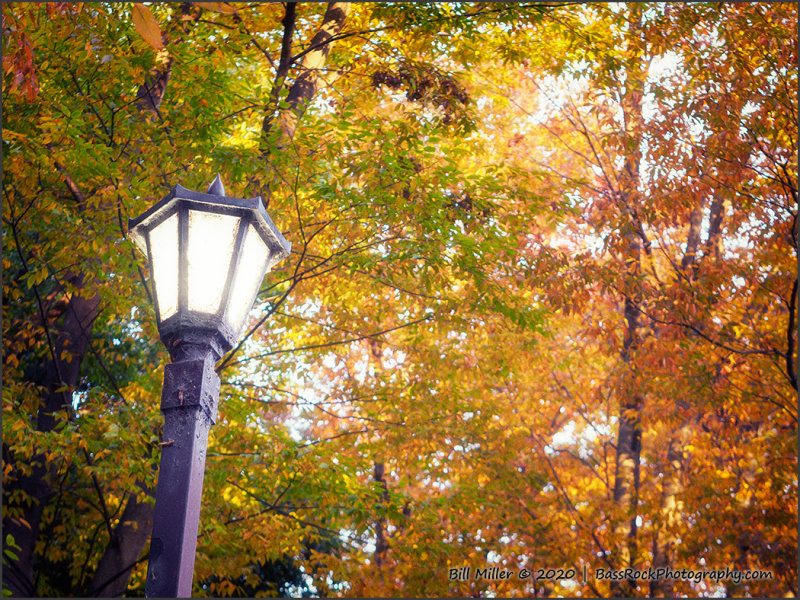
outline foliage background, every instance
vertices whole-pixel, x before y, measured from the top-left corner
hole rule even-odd
[[[143,595],[160,435],[159,395],[166,353],[157,340],[148,274],[126,237],[126,223],[179,184],[202,191],[219,172],[231,196],[261,195],[294,252],[264,280],[244,341],[216,368],[223,382],[219,418],[210,438],[195,574],[195,595],[559,596],[797,595],[797,8],[792,3],[564,3],[83,3],[3,3],[3,589],[19,596]],[[767,582],[605,582],[581,573],[627,566],[770,571]],[[557,580],[449,581],[448,569],[466,567],[574,569],[576,575]]]

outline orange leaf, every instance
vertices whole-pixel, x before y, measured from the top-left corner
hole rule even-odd
[[[149,8],[140,3],[135,3],[132,10],[133,22],[136,29],[143,39],[156,50],[161,50],[163,47],[161,32],[160,28],[155,18]]]
[[[195,2],[194,5],[204,9],[226,14],[235,14],[236,10],[235,8],[226,3],[218,2]]]

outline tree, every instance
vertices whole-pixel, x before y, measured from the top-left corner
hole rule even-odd
[[[704,553],[702,564],[710,564],[721,537],[683,554],[692,526],[709,520],[707,509],[743,489],[713,482],[728,478],[732,465],[763,461],[772,451],[746,443],[762,423],[777,419],[785,429],[768,434],[779,446],[794,435],[796,413],[789,408],[788,392],[793,386],[795,302],[791,262],[796,258],[794,172],[785,159],[797,150],[783,134],[796,128],[794,100],[777,88],[790,89],[791,72],[755,49],[747,58],[720,40],[734,23],[770,22],[773,33],[792,20],[780,7],[770,15],[724,6],[648,9],[643,12],[644,49],[651,66],[645,85],[644,125],[640,142],[626,143],[625,85],[632,80],[623,70],[631,68],[618,55],[626,47],[602,29],[626,12],[589,7],[581,31],[592,43],[592,53],[542,59],[549,72],[560,78],[550,82],[536,73],[531,60],[522,72],[523,91],[517,79],[506,85],[506,97],[526,112],[530,123],[509,140],[510,156],[550,173],[547,190],[566,186],[575,215],[560,231],[574,250],[559,303],[567,312],[582,311],[582,347],[590,344],[610,316],[595,311],[611,302],[633,310],[640,334],[636,362],[637,389],[642,398],[642,465],[655,465],[650,476],[646,466],[639,482],[638,539],[652,531],[654,562],[673,567]],[[590,487],[587,481],[600,480],[608,490],[607,447],[614,442],[603,434],[595,451],[578,455],[589,475],[578,475],[574,463],[562,465],[566,505],[581,506],[567,491]],[[779,293],[766,301],[764,287],[777,290],[761,278],[742,278],[741,260],[774,252],[780,238]],[[584,551],[609,556],[608,567],[620,560],[603,535],[609,507],[597,514],[598,503],[589,501],[584,513],[595,517],[590,529],[599,533]],[[589,385],[562,386],[566,395],[584,389],[587,407],[618,385],[612,377],[596,371]],[[636,201],[628,204],[619,193],[619,171],[638,153],[640,166]],[[640,246],[631,264],[641,266],[633,280],[624,278],[631,234]],[[776,127],[744,124],[762,107],[782,123]],[[720,419],[740,432],[730,446],[718,439]],[[588,421],[589,429],[601,433],[608,424],[608,409]],[[794,570],[785,570],[782,557],[773,571],[793,590]],[[755,324],[753,311],[771,312],[772,333]],[[765,44],[759,27],[751,27],[750,48]],[[764,372],[767,393],[747,373]],[[647,550],[639,543],[640,565],[651,565]],[[665,69],[665,60],[686,62],[685,69]],[[653,594],[665,594],[664,580],[651,586]],[[750,550],[726,559],[741,565]],[[723,92],[725,112],[718,111],[715,99]],[[774,532],[772,520],[759,520],[759,526]],[[612,332],[608,339],[617,344],[627,338]],[[565,29],[580,28],[578,19],[564,23]],[[739,521],[731,502],[727,518]],[[538,108],[528,98],[543,98]],[[752,103],[741,113],[738,103]],[[611,300],[621,292],[625,302]],[[788,339],[786,350],[776,340]],[[753,548],[746,540],[737,547]],[[788,44],[782,56],[791,57]]]

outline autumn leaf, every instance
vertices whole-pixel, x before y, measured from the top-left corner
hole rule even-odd
[[[236,9],[228,3],[218,2],[195,2],[194,5],[201,8],[215,12],[226,14],[236,14]]]
[[[28,102],[33,102],[37,97],[39,90],[38,73],[34,58],[33,46],[29,37],[17,21],[16,27],[9,28],[12,45],[16,47],[13,52],[6,52],[3,57],[3,70],[5,74],[13,73],[10,91],[20,89]]]
[[[156,50],[159,51],[163,49],[163,45],[161,31],[158,23],[149,8],[140,3],[134,3],[132,10],[133,22],[137,31],[148,44]]]

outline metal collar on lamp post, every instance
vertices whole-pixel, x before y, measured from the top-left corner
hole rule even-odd
[[[176,185],[166,197],[139,217],[129,221],[129,235],[147,257],[153,283],[159,334],[173,361],[165,367],[161,407],[165,420],[146,588],[147,597],[190,597],[191,591],[208,432],[216,417],[220,382],[213,365],[236,343],[265,274],[272,266],[289,255],[291,247],[266,213],[260,197],[245,199],[227,197],[218,174],[205,194]]]

